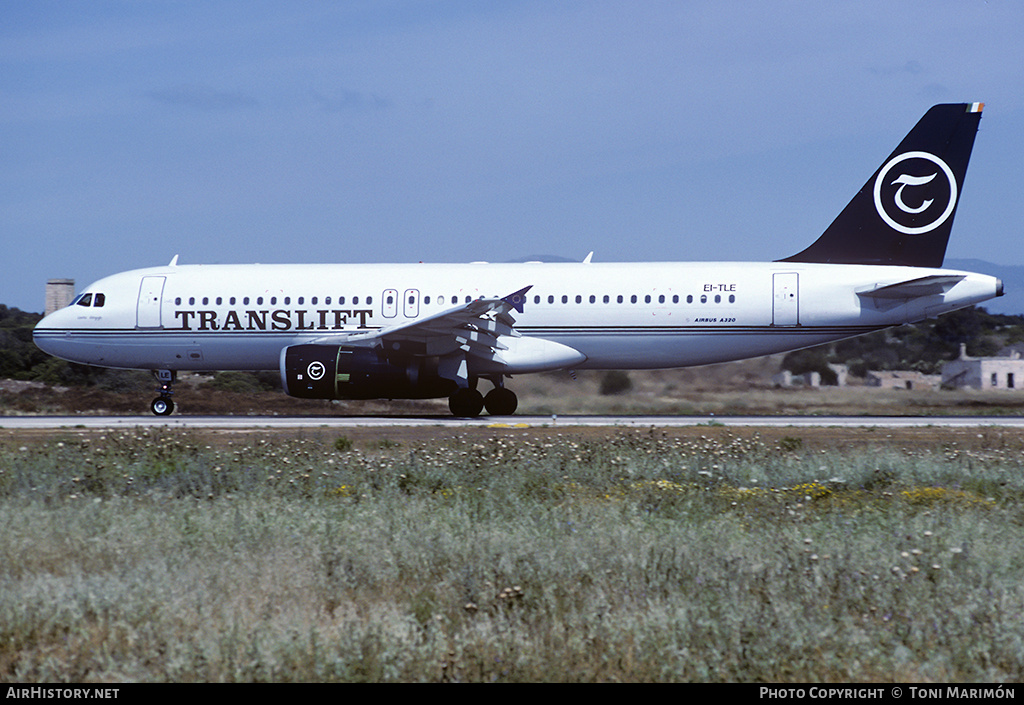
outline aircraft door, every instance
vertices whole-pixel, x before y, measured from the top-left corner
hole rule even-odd
[[[403,298],[404,306],[404,316],[408,318],[416,318],[419,313],[419,290],[411,289],[405,291]]]
[[[794,326],[799,325],[799,307],[798,272],[779,272],[773,274],[773,326]]]
[[[388,289],[383,291],[382,300],[382,315],[387,318],[392,318],[397,315],[398,305],[398,291],[395,289]]]
[[[137,328],[162,328],[162,318],[161,314],[162,302],[162,295],[166,277],[162,276],[144,276],[141,281],[137,306]]]

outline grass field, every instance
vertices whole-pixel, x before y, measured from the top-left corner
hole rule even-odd
[[[482,429],[468,431],[302,432],[74,431],[0,434],[0,681],[809,681],[1020,682],[1024,676],[1024,437],[1011,431],[751,430],[695,427],[662,431]]]

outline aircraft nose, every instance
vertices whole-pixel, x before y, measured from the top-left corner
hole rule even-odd
[[[48,354],[67,359],[68,355],[66,336],[66,326],[62,323],[65,317],[63,309],[51,313],[47,315],[37,323],[33,330],[33,341],[36,346]]]
[[[47,340],[50,336],[49,331],[52,327],[52,322],[53,314],[51,313],[43,317],[35,326],[32,335],[34,344],[45,352],[52,354],[47,345]]]

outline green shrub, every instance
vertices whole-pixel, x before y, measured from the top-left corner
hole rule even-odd
[[[600,386],[600,393],[603,395],[615,395],[629,392],[632,388],[632,381],[628,374],[623,371],[613,370],[605,372],[601,379]]]

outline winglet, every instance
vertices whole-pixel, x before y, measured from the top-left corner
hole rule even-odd
[[[594,253],[592,250],[585,258],[583,261],[584,264],[590,264]]]
[[[178,259],[179,255],[177,253],[172,259],[169,264],[168,266],[177,266]]]
[[[525,293],[532,288],[532,284],[520,290],[502,298],[502,300],[510,305],[519,313],[523,313],[526,299]]]

